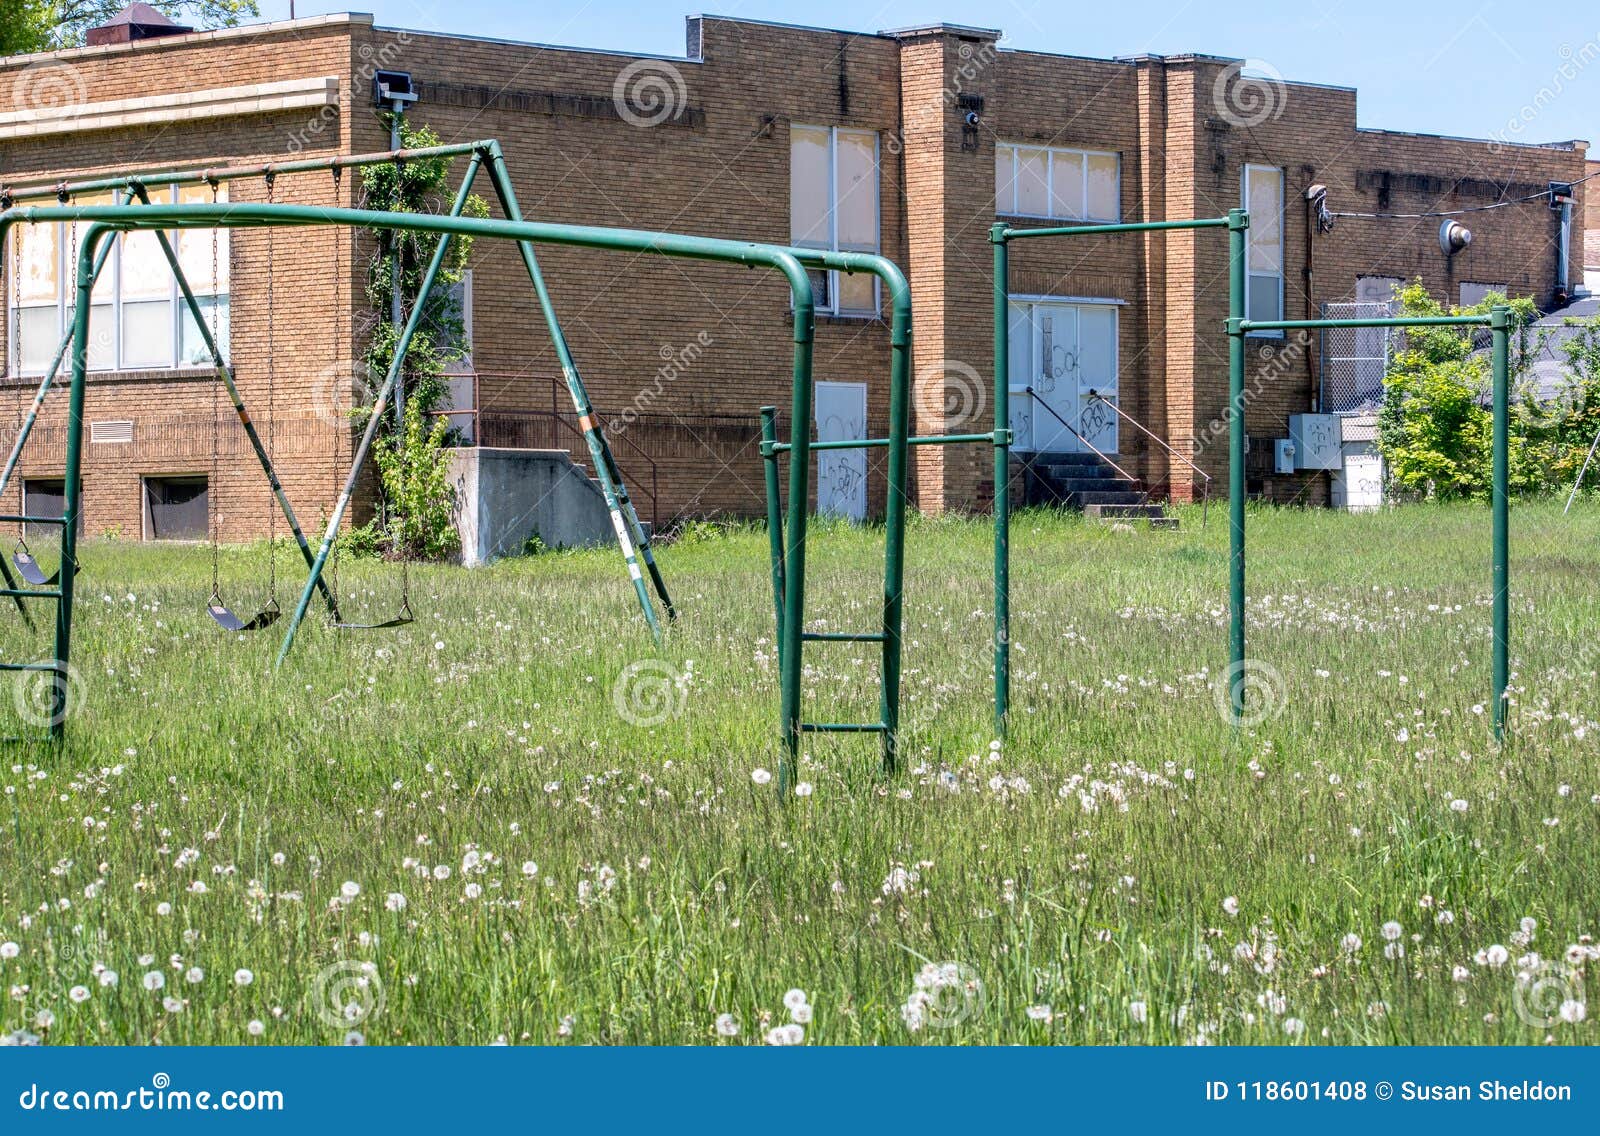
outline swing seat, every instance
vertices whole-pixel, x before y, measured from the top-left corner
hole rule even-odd
[[[247,632],[265,629],[276,621],[281,614],[276,602],[271,602],[248,620],[241,619],[219,600],[215,600],[207,605],[207,612],[223,629],[232,632]]]
[[[55,573],[46,574],[30,552],[19,550],[13,553],[12,559],[19,573],[28,584],[38,587],[52,586],[58,583],[60,575],[59,567]]]
[[[333,623],[334,630],[350,631],[392,629],[412,623],[415,619],[408,601],[403,601],[401,609],[393,618],[381,622],[369,623],[357,623],[341,621]]]

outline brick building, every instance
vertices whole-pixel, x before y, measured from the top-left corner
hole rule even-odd
[[[1514,145],[1357,128],[1355,90],[1263,78],[1231,60],[1195,55],[1101,60],[1001,48],[996,31],[943,25],[866,35],[712,17],[689,18],[684,57],[659,58],[385,29],[354,13],[202,33],[142,26],[140,38],[0,62],[0,183],[16,188],[109,171],[255,163],[389,148],[372,89],[376,70],[410,73],[418,99],[408,114],[449,142],[499,138],[528,218],[880,251],[904,267],[914,286],[917,434],[988,429],[992,326],[990,225],[1178,219],[1252,207],[1249,309],[1256,318],[1315,316],[1325,302],[1386,297],[1390,282],[1420,276],[1439,298],[1470,301],[1490,286],[1552,304],[1557,290],[1558,215],[1541,200],[1461,217],[1473,240],[1446,252],[1437,218],[1382,219],[1334,214],[1423,214],[1531,197],[1585,176],[1585,142]],[[1226,240],[1207,231],[1024,242],[1012,251],[1013,418],[1019,452],[1073,450],[1084,436],[1158,491],[1188,499],[1199,480],[1139,426],[1219,477],[1224,471]],[[730,267],[551,249],[540,254],[573,350],[643,514],[754,512],[761,507],[756,408],[788,402],[789,297],[775,278]],[[210,501],[230,538],[261,534],[271,500],[231,417],[213,435],[212,378],[147,237],[124,240],[97,300],[85,472],[86,531],[162,536],[189,530]],[[361,294],[370,241],[317,229],[233,232],[217,241],[189,232],[181,250],[193,284],[216,309],[244,395],[273,444],[289,493],[309,525],[327,509],[349,454],[353,365],[372,317]],[[480,444],[581,449],[548,340],[512,247],[478,241],[462,296],[470,350],[452,387],[453,419]],[[815,355],[820,431],[843,437],[885,433],[889,333],[870,283],[820,278]],[[62,322],[71,233],[24,233],[5,311],[8,393],[24,401]],[[1289,416],[1320,408],[1319,343],[1264,335],[1250,342],[1248,433],[1265,441],[1286,436]],[[992,499],[992,464],[985,448],[917,449],[914,494],[923,510],[984,510]],[[824,473],[824,505],[847,512],[882,508],[882,467],[843,452]],[[41,502],[60,487],[62,414],[56,398],[29,448],[23,473]],[[360,177],[313,173],[277,177],[275,201],[360,204]],[[1326,501],[1328,475],[1251,464],[1251,490],[1280,500]],[[219,191],[234,201],[265,201],[262,179],[239,179]],[[183,200],[209,199],[209,189],[150,187]],[[1090,393],[1114,398],[1127,418],[1105,414]]]

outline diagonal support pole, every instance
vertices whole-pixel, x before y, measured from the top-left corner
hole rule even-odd
[[[445,260],[453,234],[441,232],[411,313],[400,333],[388,371],[375,399],[344,485],[336,502],[320,547],[311,564],[310,575],[291,619],[275,665],[281,665],[291,649],[299,627],[304,620],[314,589],[322,584],[322,573],[357,485],[361,470],[370,451],[415,333],[423,320],[427,304]],[[449,214],[452,219],[460,217],[470,197],[472,185],[482,165],[482,153],[474,151]]]
[[[561,326],[531,243],[518,241],[520,254],[544,315],[572,402],[611,516],[612,523],[642,611],[654,637],[659,641],[662,632],[640,569],[641,560],[670,620],[675,619],[676,611],[654,557],[649,535],[645,532],[598,421]],[[503,153],[497,142],[490,142],[486,148],[490,161],[489,174],[503,213],[509,221],[523,220]]]

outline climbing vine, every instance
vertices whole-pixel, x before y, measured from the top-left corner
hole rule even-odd
[[[426,301],[420,299],[424,277],[441,239],[441,234],[372,229],[377,246],[366,267],[365,292],[367,314],[365,365],[370,375],[385,376],[394,359],[401,329],[422,301],[423,315],[406,351],[399,379],[404,395],[400,419],[386,418],[373,445],[384,505],[379,514],[352,543],[374,547],[395,557],[440,559],[456,552],[460,542],[453,523],[454,494],[447,475],[451,440],[448,418],[434,414],[446,394],[446,369],[466,356],[465,318],[455,286],[461,282],[472,251],[471,237],[452,236],[441,270]],[[449,158],[427,158],[363,168],[362,181],[365,208],[394,212],[445,214],[453,202]],[[427,126],[414,127],[400,120],[401,147],[410,150],[439,146],[439,137]],[[463,216],[487,217],[489,205],[475,194],[467,199]],[[397,295],[399,323],[394,322]]]

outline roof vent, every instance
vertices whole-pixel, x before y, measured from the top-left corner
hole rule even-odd
[[[142,2],[136,2],[128,5],[106,23],[86,30],[86,43],[90,46],[119,44],[191,33],[196,29],[175,22],[150,5]]]

